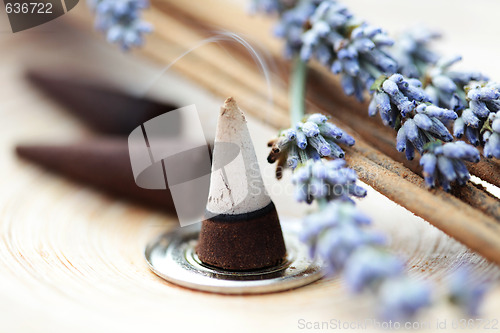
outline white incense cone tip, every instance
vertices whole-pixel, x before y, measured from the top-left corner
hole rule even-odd
[[[214,213],[223,214],[238,214],[251,212],[267,206],[271,201],[265,189],[252,142],[245,117],[234,98],[230,97],[225,100],[219,116],[215,142],[222,142],[233,143],[239,147],[240,154],[221,170],[212,170],[209,199],[207,205],[207,210]],[[226,161],[230,152],[216,145],[213,154],[213,168],[218,169],[220,165],[215,161],[219,160]]]
[[[237,104],[233,97],[228,97],[225,101],[223,107],[224,108],[237,108]]]
[[[236,118],[238,117],[245,122],[246,122],[245,116],[237,104],[233,97],[230,97],[225,100],[224,104],[221,108],[220,117],[231,117]]]

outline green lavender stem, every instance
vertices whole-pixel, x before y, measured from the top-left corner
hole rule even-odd
[[[290,80],[290,90],[289,94],[290,104],[290,112],[291,122],[292,128],[296,123],[301,121],[305,114],[305,92],[306,86],[307,68],[307,64],[297,56],[296,56],[293,62],[293,66],[292,73]]]

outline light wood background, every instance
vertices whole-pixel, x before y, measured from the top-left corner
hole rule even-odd
[[[223,296],[192,291],[166,283],[149,272],[142,255],[146,243],[162,231],[178,226],[173,217],[106,196],[88,187],[74,183],[16,158],[12,149],[18,142],[66,142],[83,139],[91,134],[56,104],[32,88],[22,77],[27,66],[55,70],[67,69],[139,92],[158,72],[158,65],[134,55],[124,55],[108,45],[99,36],[72,30],[59,22],[72,18],[70,13],[65,18],[30,31],[16,34],[10,33],[4,15],[0,24],[0,77],[2,84],[0,101],[0,332],[133,332],[150,330],[177,331],[298,331],[298,321],[361,320],[374,317],[374,304],[369,296],[353,297],[346,292],[340,279],[325,279],[304,288],[276,294],[255,296]],[[466,55],[467,66],[488,70],[493,77],[500,77],[500,68],[495,63],[500,47],[493,43],[500,32],[495,16],[500,6],[491,1],[441,1],[436,10],[423,12],[422,8],[435,8],[437,2],[425,1],[417,3],[390,1],[349,0],[351,10],[395,32],[412,22],[425,21],[447,33],[450,37],[439,47],[445,51],[456,50]],[[479,276],[499,281],[500,270],[428,224],[370,189],[368,197],[358,204],[374,218],[374,228],[387,232],[392,238],[391,249],[408,260],[409,274],[436,284],[436,299],[445,290],[448,274],[461,265],[471,265]],[[169,71],[149,93],[158,97],[174,99],[183,104],[195,104],[203,115],[206,133],[213,133],[217,111],[222,99],[211,96],[197,86]],[[282,216],[300,216],[308,208],[294,203],[286,189],[286,180],[277,183],[272,176],[274,167],[265,163],[267,138],[276,132],[251,118],[250,126],[267,185]],[[416,320],[432,323],[430,331],[434,330],[436,319],[451,321],[462,316],[443,303],[439,303]],[[488,295],[482,313],[485,319],[500,319],[500,289],[497,284]],[[86,8],[82,2],[75,10],[84,15]],[[461,25],[459,18],[468,21]]]

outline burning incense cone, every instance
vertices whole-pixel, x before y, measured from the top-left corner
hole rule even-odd
[[[62,76],[36,71],[28,71],[26,75],[28,80],[46,94],[64,106],[66,110],[78,118],[96,132],[113,135],[127,135],[138,126],[155,117],[167,112],[179,108],[172,104],[163,104],[149,99],[137,98],[128,94],[90,82],[79,81],[66,75]],[[170,133],[174,135],[179,133]]]
[[[254,270],[277,265],[284,259],[286,252],[284,241],[276,209],[265,189],[255,153],[244,115],[232,98],[228,98],[221,110],[218,121],[213,158],[211,180],[207,209],[207,218],[203,221],[197,248],[197,253],[201,261],[209,265],[230,270]],[[226,149],[228,143],[239,146],[240,154],[233,160],[228,162],[230,152]]]

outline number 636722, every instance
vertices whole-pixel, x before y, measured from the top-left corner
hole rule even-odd
[[[21,14],[52,14],[52,4],[47,2],[47,3],[42,2],[38,3],[32,2],[30,3],[7,3],[5,8],[8,15],[12,13],[17,14],[23,13]]]

